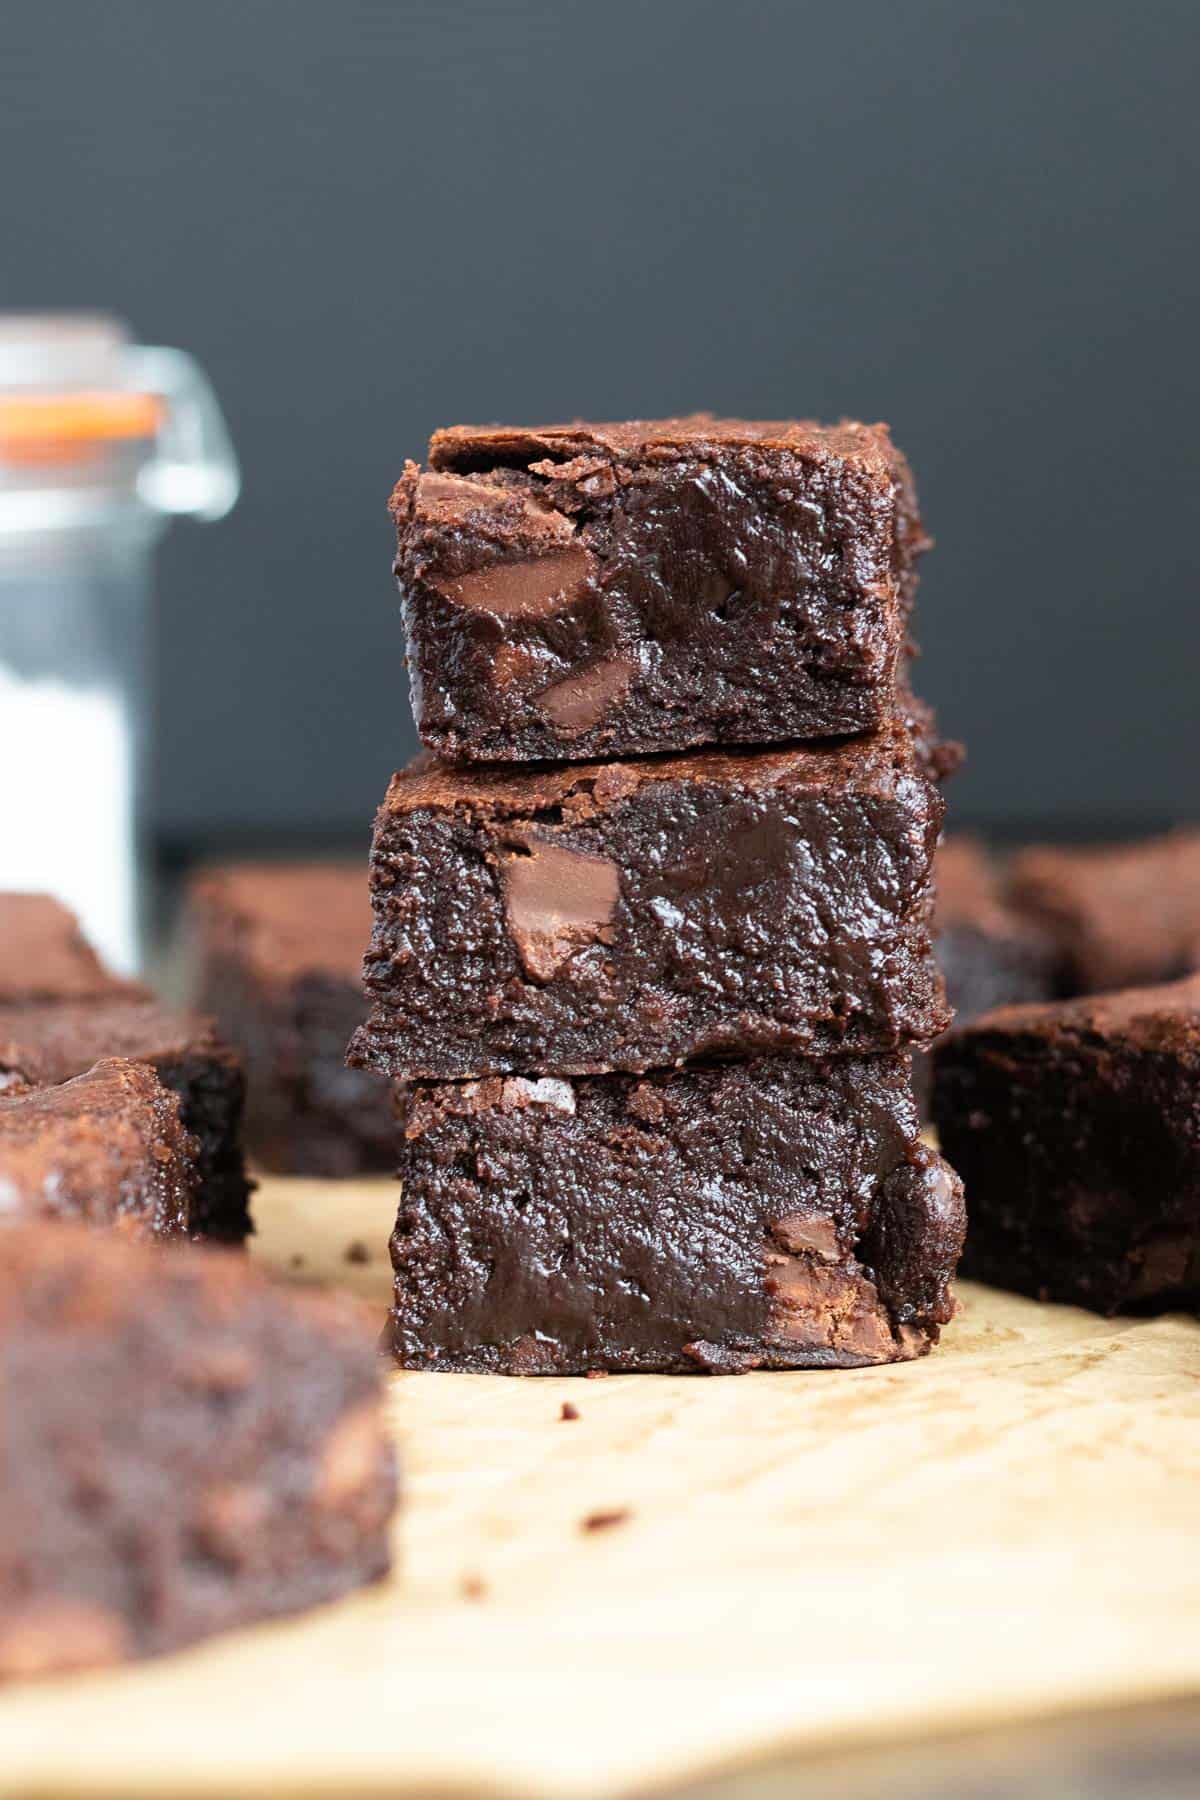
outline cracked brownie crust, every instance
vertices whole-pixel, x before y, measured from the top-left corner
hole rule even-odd
[[[679,749],[702,743],[767,743],[853,734],[877,728],[895,715],[917,559],[926,546],[909,468],[882,425],[737,421],[700,415],[676,420],[522,428],[459,427],[434,434],[425,471],[409,463],[390,503],[398,534],[397,561],[416,719],[423,743],[449,760],[579,759]]]
[[[933,1038],[949,1020],[928,934],[929,872],[943,810],[940,795],[917,770],[908,732],[898,728],[854,745],[751,754],[716,752],[623,764],[567,765],[534,771],[462,770],[422,761],[394,778],[377,823],[370,871],[376,923],[364,973],[372,1011],[351,1045],[351,1061],[399,1077],[456,1078],[507,1072],[583,1073],[663,1067],[692,1058],[779,1050],[791,1053],[874,1052]]]
[[[402,1199],[391,1247],[396,1286],[389,1334],[401,1366],[530,1374],[618,1371],[737,1372],[753,1368],[847,1367],[911,1358],[929,1349],[954,1311],[950,1285],[964,1230],[961,1184],[945,1163],[920,1143],[906,1055],[816,1063],[774,1058],[639,1077],[505,1078],[400,1090]]]
[[[384,1429],[377,1354],[360,1314],[334,1297],[275,1287],[232,1254],[147,1249],[74,1227],[20,1226],[4,1234],[0,1259],[0,1518],[0,1680],[111,1663],[170,1650],[210,1634],[324,1602],[385,1573],[388,1567],[387,1527],[395,1492],[393,1457]]]

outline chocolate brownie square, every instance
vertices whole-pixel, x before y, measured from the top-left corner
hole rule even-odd
[[[1200,968],[1200,831],[1177,831],[1154,839],[1121,845],[1084,848],[1031,847],[1013,859],[1009,889],[1013,904],[1050,934],[1058,950],[1060,991],[1072,996],[1172,980]]]
[[[675,758],[526,770],[457,770],[422,760],[394,778],[378,818],[370,865],[375,924],[365,975],[372,1011],[352,1042],[351,1061],[395,1076],[455,1079],[497,1073],[586,1073],[670,1066],[686,1059],[774,1050],[808,1054],[881,1051],[933,1038],[949,1020],[929,937],[930,871],[943,809],[942,797],[918,771],[909,734],[901,726],[853,744],[761,753],[706,752]]]
[[[391,1249],[396,1280],[390,1339],[401,1366],[527,1374],[849,1367],[912,1358],[929,1349],[954,1310],[950,1287],[964,1229],[961,1187],[951,1169],[920,1143],[906,1055],[814,1061],[766,1057],[655,1074],[533,1079],[510,1077],[398,1090],[404,1137],[399,1169],[403,1193]]]
[[[362,959],[371,928],[366,873],[362,863],[240,863],[204,872],[191,886],[187,927],[191,998],[198,1008],[215,1016],[221,1035],[243,1054],[247,1078],[246,1139],[251,1154],[267,1170],[336,1178],[393,1168],[395,1132],[387,1086],[374,1074],[345,1067],[345,1042],[363,1018]]]
[[[26,1217],[78,1221],[114,1228],[126,1237],[186,1237],[199,1182],[195,1143],[181,1122],[179,1100],[145,1063],[110,1058],[61,1085],[29,1087],[10,1071],[0,1099],[0,1226]],[[7,1237],[0,1245],[0,1264],[7,1258]]]
[[[168,1010],[152,1000],[120,996],[22,1006],[0,1006],[0,1083],[18,1076],[31,1085],[56,1085],[84,1072],[101,1058],[114,1056],[149,1063],[165,1086],[179,1095],[182,1125],[195,1138],[198,1181],[188,1222],[192,1236],[237,1244],[251,1231],[241,1137],[245,1083],[239,1058],[216,1037],[211,1020],[188,1013]]]
[[[386,1574],[395,1480],[373,1338],[353,1302],[273,1285],[238,1256],[146,1248],[62,1225],[19,1225],[0,1236],[0,1634],[0,1680],[108,1664],[171,1650],[202,1637],[325,1602]]]
[[[0,1004],[20,1004],[47,1001],[71,1001],[144,995],[148,992],[137,983],[117,978],[107,970],[85,938],[74,915],[50,895],[0,892]]]
[[[1038,1006],[1003,1008],[946,1037],[934,1052],[934,1115],[943,1149],[965,1181],[970,1213],[963,1274],[1028,1294],[1087,1306],[1101,1312],[1197,1305],[1200,1286],[1200,976],[1178,984]]]
[[[724,420],[697,414],[689,418],[528,428],[458,427],[434,434],[427,471],[410,462],[391,499],[414,710],[422,742],[448,760],[586,759],[730,743],[766,744],[875,730],[895,717],[918,554],[927,547],[909,468],[882,425]]]

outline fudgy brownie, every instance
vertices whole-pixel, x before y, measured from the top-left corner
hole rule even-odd
[[[706,752],[675,758],[539,769],[452,769],[422,760],[394,778],[377,821],[370,873],[376,922],[365,977],[373,1009],[351,1045],[351,1061],[400,1077],[461,1078],[494,1073],[583,1073],[663,1067],[691,1058],[768,1050],[874,1052],[933,1038],[949,1020],[928,934],[929,875],[944,803],[919,772],[904,728],[851,744],[762,753]]]
[[[81,1220],[114,1228],[127,1236],[186,1237],[198,1186],[195,1143],[181,1122],[179,1097],[163,1085],[147,1063],[111,1058],[61,1085],[29,1088],[9,1071],[7,1090],[0,1094],[0,1224],[27,1217]],[[8,1256],[7,1237],[0,1249],[0,1264]]]
[[[125,1660],[173,1649],[204,1636],[324,1602],[385,1574],[395,1476],[383,1420],[377,1354],[353,1302],[272,1285],[238,1256],[146,1249],[67,1226],[15,1227],[0,1240],[0,1648],[0,1678],[12,1679]]]
[[[1012,860],[1010,891],[1014,905],[1049,932],[1058,948],[1060,991],[1072,996],[1172,980],[1200,968],[1200,831],[1180,831],[1142,842],[1090,848],[1031,847]]]
[[[179,1095],[182,1126],[195,1138],[198,1181],[189,1219],[191,1235],[232,1243],[240,1242],[251,1229],[241,1136],[245,1083],[239,1058],[216,1038],[210,1019],[165,1009],[153,1001],[121,997],[0,1008],[0,1085],[18,1075],[30,1085],[58,1084],[84,1072],[103,1057],[114,1056],[149,1063],[165,1086]]]
[[[750,1368],[846,1367],[911,1358],[929,1349],[954,1310],[950,1287],[964,1229],[961,1185],[951,1170],[920,1143],[905,1054],[815,1062],[786,1058],[760,1058],[681,1071],[562,1079],[509,1077],[397,1090],[405,1137],[399,1167],[403,1195],[391,1247],[396,1281],[390,1340],[402,1366],[528,1374],[578,1373],[590,1370],[738,1372]]]
[[[387,1086],[374,1074],[345,1067],[346,1040],[363,1018],[362,958],[370,933],[370,912],[363,864],[244,864],[207,871],[193,884],[188,912],[193,1003],[216,1017],[222,1035],[243,1053],[248,1084],[246,1130],[248,1148],[265,1169],[335,1178],[394,1166],[395,1134]]]
[[[146,988],[108,973],[85,938],[74,915],[56,900],[45,894],[0,893],[0,1004],[138,996],[146,996]]]
[[[449,760],[581,759],[729,743],[761,744],[853,734],[878,728],[894,716],[918,554],[926,548],[910,472],[883,425],[740,421],[698,416],[671,420],[526,428],[459,427],[434,434],[427,472],[410,463],[392,497],[414,710],[423,743]]]
[[[1200,976],[1178,984],[1053,1004],[1000,1009],[945,1038],[934,1052],[934,1115],[943,1149],[965,1181],[970,1216],[963,1274],[1033,1295],[1086,1305],[1100,1311],[1196,1304],[1200,1292]]]

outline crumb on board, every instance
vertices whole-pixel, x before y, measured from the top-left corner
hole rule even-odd
[[[580,1414],[576,1406],[570,1402],[564,1402],[561,1407],[560,1418],[561,1421],[574,1421],[580,1419]]]
[[[625,1523],[632,1517],[630,1508],[617,1508],[596,1511],[586,1516],[581,1523],[581,1529],[586,1532],[594,1532],[609,1529]]]
[[[460,1586],[462,1595],[466,1600],[479,1601],[486,1597],[488,1591],[485,1581],[477,1574],[468,1574],[463,1577]]]
[[[289,1259],[289,1264],[291,1268],[298,1269],[304,1267],[306,1259],[302,1253],[293,1253]]]
[[[360,1239],[355,1239],[347,1247],[344,1254],[344,1260],[350,1264],[368,1264],[371,1259],[370,1250],[366,1243]]]
[[[603,1369],[592,1369],[585,1372],[585,1379],[594,1380],[605,1379],[608,1375],[608,1371]]]

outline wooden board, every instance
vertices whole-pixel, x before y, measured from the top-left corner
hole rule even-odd
[[[239,1635],[133,1671],[8,1690],[0,1698],[0,1795],[147,1797],[260,1793],[335,1796],[453,1793],[618,1794],[678,1781],[778,1751],[943,1732],[981,1722],[1200,1691],[1200,1325],[1185,1319],[1117,1323],[967,1287],[961,1316],[931,1359],[897,1368],[811,1375],[529,1381],[426,1375],[394,1376],[390,1401],[407,1468],[408,1505],[397,1526],[398,1572],[388,1585],[316,1615]],[[387,1290],[384,1244],[396,1193],[388,1182],[341,1185],[270,1181],[259,1194],[260,1254],[300,1278],[335,1277],[378,1305]],[[600,1510],[628,1515],[605,1530],[585,1531],[581,1522]],[[370,1247],[366,1266],[344,1259],[354,1239]],[[582,1416],[560,1420],[568,1397]]]

